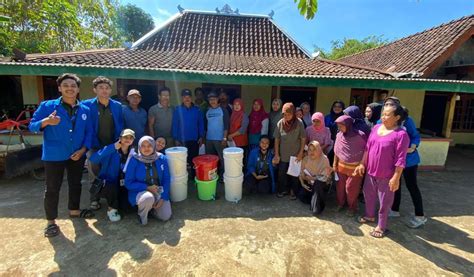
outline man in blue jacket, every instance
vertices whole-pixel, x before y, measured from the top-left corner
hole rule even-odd
[[[173,114],[172,125],[172,134],[176,146],[185,146],[188,150],[188,154],[187,161],[190,166],[194,157],[198,156],[199,148],[203,144],[204,130],[203,115],[198,107],[193,104],[192,99],[192,92],[188,89],[183,89],[181,93],[182,99],[182,105],[176,107]]]
[[[90,114],[89,108],[82,104],[77,99],[81,80],[75,74],[65,73],[58,77],[57,81],[58,89],[62,96],[56,99],[42,102],[34,114],[28,128],[33,132],[43,131],[43,147],[42,158],[44,165],[46,178],[45,183],[44,207],[48,224],[44,231],[45,237],[52,237],[58,235],[60,231],[59,227],[55,222],[58,212],[58,205],[60,188],[63,180],[64,170],[67,170],[68,182],[68,208],[70,217],[90,218],[95,215],[89,210],[80,210],[81,182],[86,150],[91,147],[91,139]]]
[[[97,97],[83,101],[83,104],[90,108],[90,116],[92,135],[91,149],[87,155],[89,157],[98,150],[117,141],[123,128],[123,113],[121,103],[110,98],[112,91],[112,81],[105,77],[100,76],[93,80],[93,90]],[[91,194],[90,199],[91,203],[90,207],[92,210],[96,210],[100,209],[99,198],[97,194]],[[91,181],[98,175],[100,169],[98,166],[94,166],[89,162],[88,164],[89,174]]]

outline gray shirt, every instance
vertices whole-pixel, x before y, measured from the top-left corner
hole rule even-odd
[[[305,130],[302,121],[298,119],[297,127],[288,133],[285,132],[283,128],[283,118],[277,124],[277,126],[274,131],[274,138],[280,139],[279,150],[280,154],[280,158],[282,162],[289,162],[291,156],[297,156],[300,149],[301,143],[301,139],[306,137]]]
[[[149,108],[148,116],[151,118],[154,118],[154,126],[153,124],[154,132],[156,137],[161,136],[167,138],[172,137],[172,128],[171,130],[172,123],[172,119],[175,107],[171,106],[167,108],[164,107],[159,103]]]

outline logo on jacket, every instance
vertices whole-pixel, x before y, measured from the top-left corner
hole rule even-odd
[[[84,121],[87,120],[87,115],[86,114],[82,114],[82,118]]]
[[[164,165],[162,163],[161,168],[161,170],[164,171]]]

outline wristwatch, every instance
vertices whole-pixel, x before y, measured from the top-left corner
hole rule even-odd
[[[227,141],[227,138],[225,137],[222,139],[225,141]]]

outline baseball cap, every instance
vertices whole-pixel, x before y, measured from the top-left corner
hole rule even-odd
[[[126,129],[122,130],[122,131],[120,135],[120,137],[129,136],[133,136],[131,137],[135,138],[135,132],[133,130],[129,129]]]
[[[188,89],[183,89],[181,93],[181,96],[192,96],[192,92]]]
[[[210,92],[207,96],[208,99],[213,98],[218,98],[218,95],[214,92]]]
[[[133,89],[129,91],[127,95],[127,97],[133,95],[137,95],[141,97],[141,95],[139,91],[135,89]]]

